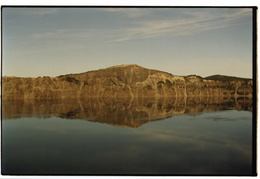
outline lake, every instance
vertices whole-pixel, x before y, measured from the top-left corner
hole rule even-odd
[[[252,175],[254,170],[254,144],[252,106],[252,101],[247,99],[184,99],[95,99],[76,100],[24,101],[15,100],[11,101],[3,101],[2,108],[2,174],[15,175],[128,175],[240,175],[246,176]]]

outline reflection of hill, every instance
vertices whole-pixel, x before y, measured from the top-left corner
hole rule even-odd
[[[162,98],[158,99],[142,98],[124,98],[114,99],[110,98],[98,99],[91,98],[93,99],[79,100],[30,100],[26,101],[20,100],[4,100],[2,106],[2,113],[3,119],[13,119],[23,117],[34,117],[47,118],[53,116],[70,119],[82,119],[94,122],[106,123],[112,125],[124,127],[138,127],[148,122],[164,119],[175,114],[182,114],[186,113],[191,115],[195,115],[204,111],[215,111],[232,109],[252,111],[252,100],[247,98],[214,99],[212,98],[201,99],[197,98]]]

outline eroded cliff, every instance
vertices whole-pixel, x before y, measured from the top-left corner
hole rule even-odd
[[[19,78],[21,77],[2,77],[2,99],[57,99],[75,98],[79,99],[88,98],[108,98],[149,97],[153,97],[157,98],[164,97],[198,97],[202,98],[213,97],[231,98],[244,97],[252,98],[252,80],[248,79],[241,79],[237,78],[233,80],[225,80],[226,78],[211,79],[203,78],[195,75],[185,76],[177,76],[161,71],[149,69],[136,65],[123,65],[77,74],[64,75],[57,77]]]

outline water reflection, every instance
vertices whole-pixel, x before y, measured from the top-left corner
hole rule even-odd
[[[203,99],[199,98],[162,98],[158,99],[150,98],[129,98],[111,99],[112,98],[99,99],[91,98],[86,100],[43,100],[30,100],[26,101],[16,100],[7,100],[2,102],[2,115],[3,119],[15,119],[23,117],[33,117],[44,118],[57,117],[69,119],[80,119],[95,122],[104,123],[115,126],[136,128],[148,122],[165,119],[177,114],[184,114],[195,115],[207,111],[219,111],[232,109],[248,111],[252,111],[252,100],[248,98],[229,98],[231,99],[223,98],[207,98]]]
[[[83,101],[78,100],[26,101],[3,101],[2,110],[4,119],[20,119],[18,120],[2,120],[2,174],[23,175],[73,175],[77,174],[84,175],[187,175],[252,175],[254,171],[254,160],[252,140],[252,101],[248,99],[203,99],[173,99],[91,99]],[[160,120],[160,122],[150,122]],[[100,125],[104,123],[110,125]]]

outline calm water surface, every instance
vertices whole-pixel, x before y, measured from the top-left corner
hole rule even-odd
[[[187,113],[187,105],[183,113],[169,111],[169,107],[158,113],[158,106],[149,112],[149,104],[144,108],[133,105],[128,108],[115,108],[108,105],[110,110],[102,113],[92,111],[90,115],[84,107],[79,111],[74,105],[74,110],[64,113],[65,108],[56,104],[49,109],[50,113],[46,113],[46,105],[40,104],[39,108],[27,110],[19,111],[17,106],[29,108],[24,104],[6,103],[3,109],[2,132],[2,174],[9,174],[128,174],[185,175],[252,175],[252,112],[247,110],[238,110],[234,109],[224,110],[197,110],[197,112]],[[52,109],[62,108],[64,110],[58,112]],[[163,106],[168,104],[164,102]]]

